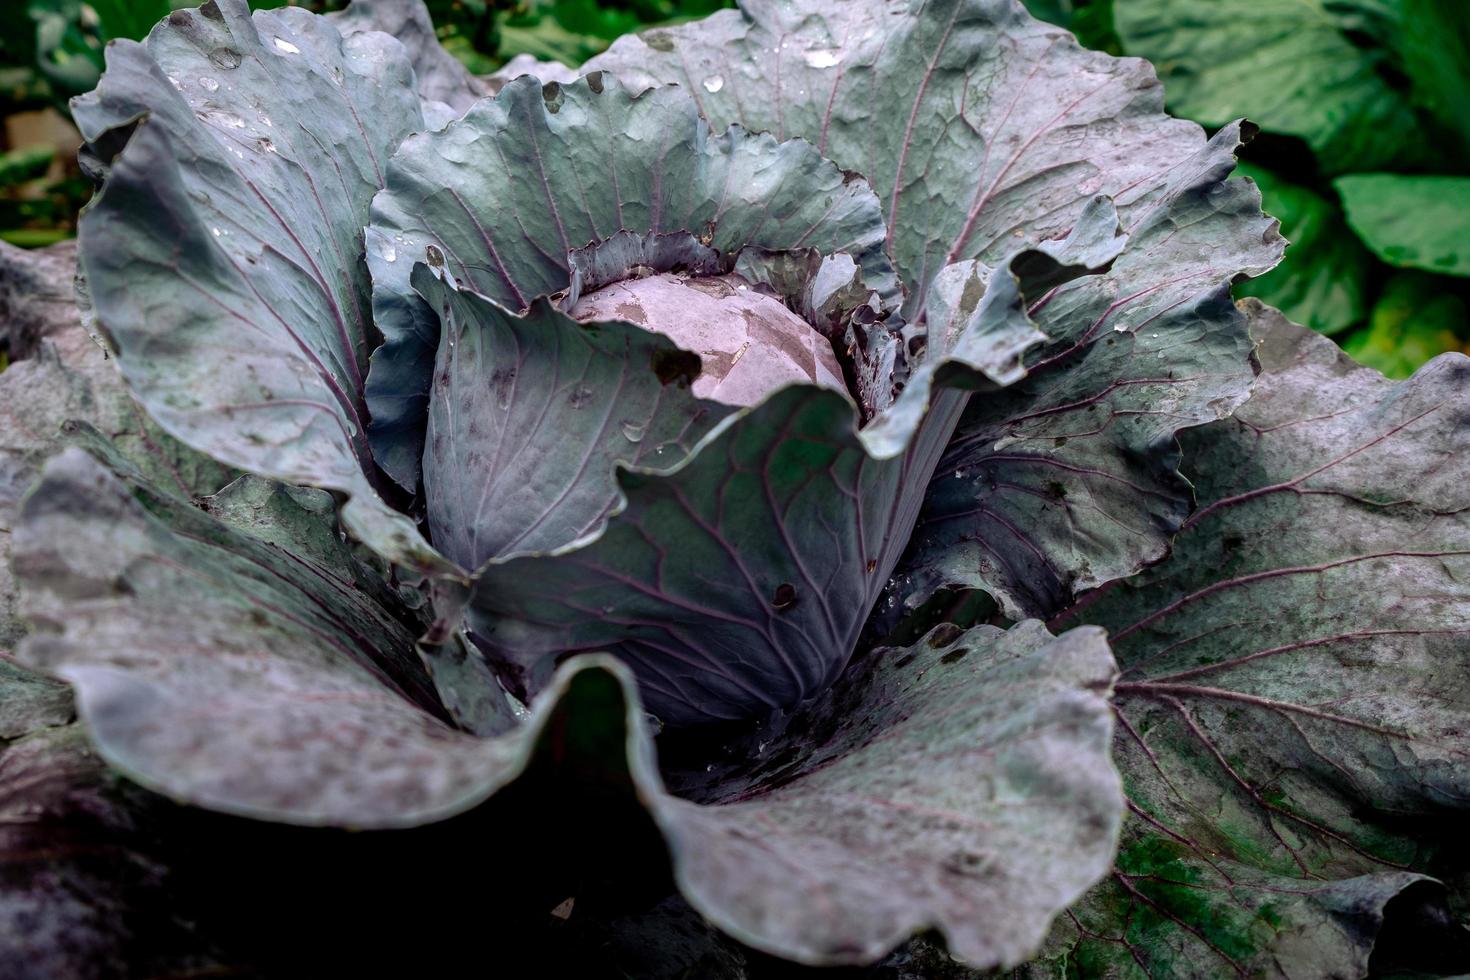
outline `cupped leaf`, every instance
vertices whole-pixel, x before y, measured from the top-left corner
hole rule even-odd
[[[1350,35],[1364,25],[1352,14],[1354,5],[1308,0],[1132,0],[1115,6],[1116,27],[1126,50],[1159,64],[1172,111],[1214,126],[1244,114],[1270,132],[1300,137],[1315,150],[1323,168],[1331,173],[1380,168],[1420,146],[1419,125],[1406,98],[1381,71],[1388,53],[1356,43]]]
[[[994,266],[1021,241],[1047,240],[1071,231],[1096,194],[1112,197],[1129,244],[1108,274],[1062,287],[1029,312],[1053,344],[1032,352],[1025,366],[1040,375],[1015,397],[976,397],[955,464],[939,471],[956,483],[937,486],[934,515],[909,577],[895,584],[895,597],[913,605],[944,584],[988,589],[1014,617],[1056,612],[1074,592],[1131,572],[1164,553],[1169,532],[1188,513],[1188,489],[1176,474],[1175,430],[1222,417],[1244,398],[1251,379],[1248,339],[1223,287],[1232,279],[1266,272],[1280,259],[1282,244],[1252,188],[1226,181],[1242,131],[1231,124],[1206,145],[1194,127],[1163,116],[1160,90],[1147,63],[1081,50],[1068,35],[1032,20],[1008,0],[823,5],[749,0],[741,10],[622,41],[585,67],[613,69],[634,87],[672,81],[687,85],[715,125],[731,122],[809,138],[833,161],[869,176],[885,203],[895,261],[911,290],[905,311],[912,319],[925,309],[930,286],[970,259]]]
[[[1129,206],[1146,199],[1160,175],[1195,151],[1201,138],[1196,127],[1163,115],[1161,90],[1148,64],[1081,49],[1070,34],[1035,20],[1012,0],[961,0],[824,3],[819,0],[747,0],[739,11],[721,11],[705,20],[622,38],[583,70],[609,70],[633,88],[678,82],[697,99],[701,111],[716,129],[734,123],[783,138],[803,136],[837,164],[866,175],[883,201],[895,263],[910,292],[905,314],[916,320],[932,278],[947,264],[974,258],[994,267],[1020,244],[1063,236],[1095,194],[1113,197],[1127,222]]]
[[[1120,784],[1106,756],[1112,725],[1105,696],[1114,667],[1101,631],[1082,628],[1055,639],[1036,621],[1009,630],[941,628],[909,648],[877,650],[810,708],[750,737],[751,760],[734,768],[701,766],[674,785],[699,803],[660,796],[651,806],[670,842],[677,881],[688,900],[722,929],[755,947],[811,964],[871,962],[920,929],[937,928],[956,958],[977,967],[1013,965],[1033,954],[1053,917],[1108,869],[1123,811]]]
[[[1081,276],[1106,271],[1127,245],[1127,236],[1120,233],[1116,208],[1110,199],[1100,196],[1091,201],[1066,239],[1036,244],[1011,256],[997,275],[974,260],[949,265],[935,278],[925,336],[926,349],[902,390],[864,433],[869,445],[884,455],[897,451],[916,429],[938,388],[950,386],[993,389],[1013,384],[1025,376],[1024,355],[1047,340],[1030,313],[1052,289]]]
[[[613,464],[671,466],[732,409],[692,396],[688,383],[699,373],[698,358],[659,335],[627,322],[578,323],[541,298],[522,317],[475,293],[454,288],[420,262],[412,282],[443,323],[429,413],[423,473],[429,526],[437,548],[465,569],[476,569],[495,556],[550,550],[582,536],[602,521],[617,499]]]
[[[790,386],[723,420],[672,467],[619,467],[618,482],[624,497],[603,526],[553,552],[496,558],[480,571],[471,589],[469,616],[478,643],[524,695],[541,689],[566,651],[609,650],[634,667],[651,710],[671,725],[737,719],[799,705],[826,689],[840,674],[909,536],[929,477],[972,388],[1005,381],[994,367],[1008,359],[1018,335],[1023,345],[1041,337],[1025,314],[1038,288],[1069,280],[1115,255],[1122,242],[1111,205],[1103,200],[1069,238],[1018,251],[996,274],[957,333],[923,360],[905,389],[865,427],[847,394],[816,386]]]
[[[729,253],[747,245],[849,252],[857,260],[869,285],[888,296],[898,296],[898,284],[885,253],[883,220],[878,199],[862,179],[839,169],[807,144],[734,128],[714,136],[687,92],[666,87],[635,97],[601,73],[562,86],[521,77],[442,132],[415,135],[401,145],[388,172],[388,188],[375,199],[367,255],[374,282],[374,310],[386,344],[374,355],[368,390],[375,449],[384,468],[407,488],[416,485],[438,328],[411,289],[413,263],[429,260],[510,310],[524,310],[535,297],[564,291],[570,280],[569,252],[626,230],[638,233],[688,231],[714,249]]]
[[[1311,189],[1289,181],[1259,167],[1243,165],[1236,172],[1253,179],[1262,190],[1264,210],[1281,221],[1281,234],[1290,243],[1280,266],[1237,288],[1236,295],[1252,295],[1281,310],[1289,318],[1329,335],[1361,323],[1369,312],[1367,292],[1371,257],[1346,226],[1337,203]]]
[[[1348,223],[1369,248],[1390,265],[1424,269],[1449,275],[1470,276],[1470,177],[1381,174],[1350,174],[1334,182],[1346,209]]]
[[[109,46],[109,67],[96,91],[75,101],[74,117],[88,143],[83,152],[106,175],[102,188],[79,222],[80,259],[97,325],[111,342],[132,392],[167,432],[224,462],[290,482],[316,485],[349,494],[343,517],[350,530],[396,561],[419,567],[444,566],[409,522],[377,497],[362,395],[369,351],[375,341],[362,241],[369,205],[394,146],[423,121],[407,57],[398,42],[371,31],[343,39],[328,21],[294,8],[250,14],[243,0],[221,0],[171,14],[143,44],[122,41]]]
[[[725,420],[673,470],[618,470],[618,482],[627,500],[596,535],[549,554],[511,557],[485,566],[475,580],[468,617],[477,642],[525,694],[542,688],[565,651],[609,650],[635,669],[644,701],[666,724],[731,719],[799,704],[832,684],[848,660],[864,620],[900,550],[918,501],[904,491],[933,466],[957,413],[951,407],[947,425],[938,422],[901,457],[874,460],[855,431],[855,410],[848,398],[826,389],[794,385]]]
[[[1120,726],[1115,749],[1133,811],[1115,875],[1077,909],[1066,943],[1074,960],[1135,961],[1149,975],[1363,976],[1386,900],[1433,870],[1470,796],[1470,553],[1470,360],[1445,354],[1400,384],[1355,365],[1328,342],[1249,300],[1265,372],[1252,399],[1230,419],[1187,433],[1182,442],[1201,505],[1177,537],[1170,558],[1137,578],[1108,587],[1067,615],[1108,627],[1121,670],[1114,696]],[[1453,929],[1439,949],[1454,951]]]
[[[383,32],[396,38],[407,51],[417,80],[419,96],[426,101],[445,103],[456,115],[463,113],[478,99],[491,93],[489,85],[475,76],[457,59],[439,44],[430,13],[423,0],[352,0],[347,10],[326,15],[344,36],[369,31]]]
[[[317,551],[277,543],[309,540],[324,514],[288,500],[268,498],[251,511],[250,532],[242,532],[144,484],[120,478],[80,449],[69,449],[49,463],[15,530],[15,564],[23,586],[24,611],[37,626],[18,654],[23,662],[69,681],[76,689],[80,711],[104,758],[134,779],[169,796],[219,810],[296,823],[372,827],[421,823],[471,807],[519,774],[554,703],[598,668],[567,669],[529,725],[509,739],[481,740],[446,725],[415,651],[416,622],[383,601],[369,568],[347,562],[328,564]]]
[[[1192,505],[1188,483],[1178,473],[1177,431],[1225,416],[1244,400],[1253,376],[1245,319],[1230,302],[1229,285],[1234,276],[1263,272],[1279,259],[1283,245],[1272,221],[1260,213],[1260,195],[1248,181],[1228,180],[1242,133],[1234,123],[1165,176],[1122,220],[1129,244],[1106,273],[1063,284],[1030,308],[1031,317],[1050,341],[1026,356],[1027,377],[1001,392],[974,396],[938,469],[893,594],[912,608],[943,587],[984,589],[995,597],[1009,616],[1052,615],[1080,592],[1134,572],[1162,555]]]
[[[680,887],[702,913],[742,941],[812,963],[871,961],[917,928],[938,926],[958,955],[982,965],[1014,962],[1030,952],[1053,916],[1107,868],[1121,811],[1118,779],[1105,759],[1112,728],[1104,694],[1115,669],[1100,630],[1079,630],[1055,640],[1038,625],[935,634],[908,651],[886,651],[769,736],[755,763],[682,779],[690,800],[667,794],[659,778],[630,674],[611,659],[570,662],[522,726],[491,740],[456,732],[400,695],[385,674],[411,650],[407,634],[329,568],[266,540],[258,511],[253,535],[243,534],[173,498],[124,481],[75,448],[52,460],[18,530],[18,563],[39,629],[22,656],[70,680],[102,756],[136,780],[194,804],[274,820],[367,827],[415,824],[466,810],[518,776],[535,759],[623,757],[607,774],[632,786],[667,837]]]

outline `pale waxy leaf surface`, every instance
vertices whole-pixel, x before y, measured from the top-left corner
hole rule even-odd
[[[1192,504],[1188,483],[1178,475],[1177,431],[1225,416],[1244,400],[1253,377],[1245,319],[1230,302],[1229,283],[1235,275],[1265,271],[1280,257],[1283,244],[1272,220],[1261,214],[1259,192],[1247,181],[1228,179],[1242,133],[1234,123],[1167,174],[1142,205],[1123,210],[1128,246],[1105,273],[1063,284],[1030,308],[1031,316],[1050,342],[1027,352],[1028,376],[1000,392],[976,394],[938,468],[894,594],[913,607],[944,586],[990,591],[1010,617],[1054,614],[1081,591],[1134,572],[1165,552],[1171,532],[1184,520]]]
[[[1101,632],[1085,628],[1054,639],[1039,625],[934,634],[909,650],[887,650],[772,732],[750,766],[698,772],[703,790],[685,781],[686,800],[663,789],[630,673],[608,658],[569,663],[522,726],[491,740],[456,732],[394,691],[389,673],[408,678],[409,635],[319,561],[270,542],[309,538],[304,527],[266,528],[268,518],[311,524],[322,516],[270,496],[246,535],[171,497],[123,480],[83,451],[71,448],[50,462],[18,528],[17,554],[29,612],[39,624],[21,656],[69,680],[103,757],[137,781],[198,805],[273,820],[368,827],[409,825],[459,813],[519,776],[541,744],[564,745],[567,738],[623,747],[629,778],[669,842],[677,881],[698,910],[737,937],[783,956],[814,963],[870,961],[920,927],[941,927],[957,954],[978,964],[1015,963],[1036,945],[1052,917],[1105,871],[1121,812],[1120,785],[1105,756],[1113,729],[1105,698],[1114,666]],[[236,520],[262,496],[252,491],[222,510]]]
[[[128,393],[115,363],[81,326],[71,286],[76,266],[74,246],[31,252],[0,245],[0,292],[8,297],[0,305],[1,329],[15,359],[0,374],[0,654],[11,651],[25,630],[16,608],[16,590],[9,560],[11,527],[22,498],[38,475],[43,461],[67,444],[76,421],[85,422],[109,433],[117,451],[162,485],[188,499],[214,492],[233,478],[230,469],[178,443],[151,421]],[[8,726],[0,723],[0,738]]]
[[[953,956],[976,967],[1014,965],[1034,953],[1053,917],[1109,867],[1122,814],[1121,788],[1106,753],[1112,725],[1105,697],[1114,667],[1101,631],[1082,628],[1054,638],[1034,620],[1009,630],[940,628],[908,648],[878,649],[808,708],[753,736],[743,765],[702,767],[672,785],[701,804],[662,796],[651,808],[670,841],[677,879],[686,898],[722,929],[757,948],[811,964],[871,962],[921,928],[940,929]]]
[[[427,102],[442,102],[456,115],[462,114],[478,99],[491,93],[490,85],[474,75],[439,43],[430,13],[422,0],[352,0],[347,9],[326,15],[344,36],[367,31],[379,31],[393,36],[404,46],[411,60],[421,98]]]
[[[1074,592],[1134,571],[1164,553],[1169,533],[1188,512],[1188,491],[1176,472],[1175,430],[1222,417],[1244,398],[1252,377],[1243,323],[1230,307],[1225,285],[1236,276],[1260,274],[1279,262],[1282,246],[1252,187],[1227,181],[1241,130],[1229,125],[1207,145],[1197,126],[1164,116],[1162,92],[1148,63],[1080,49],[1070,34],[1034,20],[1010,0],[945,0],[939,3],[828,4],[750,0],[740,10],[622,40],[584,67],[612,71],[633,87],[675,82],[689,88],[715,126],[730,122],[812,140],[831,160],[869,176],[884,203],[895,262],[910,291],[904,312],[917,316],[935,279],[967,259],[993,266],[1022,243],[1055,238],[1072,231],[1096,194],[1111,197],[1129,244],[1107,275],[1082,279],[1041,300],[1031,317],[1052,343],[1029,353],[1027,367],[1047,370],[1014,396],[973,398],[965,444],[976,458],[939,469],[934,512],[941,515],[924,528],[913,570],[894,585],[895,600],[911,606],[944,585],[986,588],[1014,618],[1055,613]]]
[[[457,731],[442,720],[414,646],[419,623],[399,618],[374,586],[370,570],[343,559],[331,565],[311,542],[331,513],[277,497],[255,501],[248,534],[136,481],[127,481],[78,448],[52,459],[25,505],[15,533],[15,564],[23,589],[23,611],[37,627],[18,653],[21,661],[72,683],[82,716],[105,759],[143,785],[212,809],[295,823],[374,827],[421,823],[471,807],[520,773],[538,730],[535,720],[511,738],[483,740]],[[576,685],[571,667],[553,686],[558,693]],[[249,501],[223,509],[238,521]],[[278,541],[303,542],[289,550]]]
[[[1354,364],[1329,342],[1248,300],[1265,372],[1252,399],[1230,419],[1190,432],[1182,442],[1201,505],[1177,536],[1171,557],[1133,580],[1113,584],[1066,616],[1108,627],[1121,670],[1113,701],[1120,721],[1114,755],[1124,775],[1132,810],[1116,872],[1077,909],[1064,945],[1070,956],[1139,967],[1155,976],[1363,976],[1385,900],[1431,871],[1470,794],[1470,478],[1470,360],[1444,354],[1401,383]]]
[[[522,317],[473,292],[455,289],[422,264],[415,269],[414,286],[437,313],[444,330],[429,410],[424,476],[429,528],[438,549],[465,569],[476,569],[494,556],[548,550],[572,542],[599,524],[616,501],[614,464],[669,466],[679,461],[731,408],[693,397],[688,385],[698,370],[697,356],[681,350],[659,335],[627,322],[579,323],[541,299]]]
[[[1026,312],[1037,288],[1070,280],[1109,260],[1122,245],[1112,205],[1102,199],[1071,237],[1012,254],[952,340],[924,360],[907,387],[863,429],[852,398],[827,388],[799,385],[780,389],[756,405],[728,416],[672,467],[618,467],[621,496],[604,525],[553,552],[498,558],[479,571],[471,588],[468,617],[478,644],[523,695],[538,691],[566,651],[610,650],[634,668],[651,711],[670,724],[740,719],[798,705],[829,687],[842,670],[908,538],[926,486],[971,387],[1003,381],[1013,351],[1040,338]]]
[[[668,86],[636,96],[596,73],[563,86],[521,77],[441,132],[418,134],[404,141],[389,167],[387,189],[375,199],[366,248],[374,284],[374,311],[386,343],[374,356],[368,384],[374,446],[385,469],[407,487],[416,484],[438,325],[411,286],[414,263],[442,264],[447,273],[514,312],[524,310],[533,299],[567,289],[571,270],[568,253],[620,232],[690,232],[718,251],[732,253],[747,245],[779,249],[805,247],[853,254],[869,287],[896,299],[899,287],[886,254],[880,202],[863,178],[840,170],[804,141],[785,141],[735,128],[716,136],[702,119],[688,93]]]
[[[395,145],[424,124],[408,58],[398,42],[372,31],[343,39],[328,21],[295,8],[250,14],[243,0],[221,0],[171,14],[143,44],[123,41],[109,46],[109,68],[97,89],[72,106],[94,165],[106,172],[105,184],[80,221],[80,259],[96,323],[112,344],[130,388],[155,420],[180,440],[229,464],[289,481],[348,493],[343,518],[352,532],[402,564],[428,569],[447,565],[419,537],[413,525],[376,496],[362,395],[369,351],[374,342],[368,273],[361,260],[368,209]]]
[[[910,292],[904,312],[914,319],[931,280],[946,264],[977,258],[993,266],[1021,245],[1064,235],[1094,195],[1114,196],[1121,212],[1166,169],[1195,152],[1201,139],[1197,126],[1164,116],[1162,92],[1147,63],[1083,50],[1067,32],[1034,19],[1011,0],[941,0],[937,2],[826,3],[748,0],[739,11],[722,11],[701,21],[622,38],[583,70],[608,70],[634,89],[675,82],[689,91],[715,129],[734,123],[783,138],[804,137],[840,166],[866,175],[883,202],[895,263]]]

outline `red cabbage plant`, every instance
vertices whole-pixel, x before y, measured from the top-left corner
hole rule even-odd
[[[285,824],[296,842],[348,827],[410,842],[489,812],[530,839],[539,821],[593,825],[609,798],[659,843],[639,851],[680,896],[621,926],[646,955],[635,976],[756,976],[758,963],[871,964],[926,929],[946,948],[905,946],[907,975],[1017,967],[1042,975],[1363,976],[1385,929],[1461,942],[1443,903],[1454,856],[1437,830],[1469,800],[1470,363],[1452,354],[1393,384],[1266,308],[1232,303],[1231,282],[1270,270],[1285,248],[1251,181],[1229,178],[1247,122],[1214,133],[1168,116],[1151,66],[1090,51],[1009,0],[751,0],[705,20],[624,39],[576,72],[543,64],[516,78],[474,79],[440,48],[418,3],[362,0],[331,16],[213,0],[168,16],[143,43],[114,43],[99,87],[72,106],[98,192],[81,219],[76,268],[80,318],[102,341],[92,358],[71,324],[0,377],[0,414],[13,430],[0,471],[18,601],[6,607],[0,800],[22,814],[3,847],[20,852],[84,809],[91,841],[120,833],[140,800],[251,834]],[[161,970],[135,921],[134,879],[107,928],[92,921],[116,869],[25,865],[0,882],[0,936],[56,976],[99,962]],[[552,865],[554,854],[486,833],[461,847]],[[699,942],[729,954],[691,967]]]

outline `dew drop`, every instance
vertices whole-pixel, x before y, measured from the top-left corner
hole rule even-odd
[[[269,153],[278,153],[275,145],[271,139],[267,137],[261,137],[257,142],[257,146],[262,152]]]
[[[805,61],[809,67],[823,69],[834,67],[842,60],[839,53],[830,49],[812,49],[805,54]]]
[[[237,68],[241,63],[241,56],[239,52],[227,47],[222,47],[212,50],[208,57],[211,63],[222,70],[231,70]]]
[[[211,92],[217,91],[219,87],[218,81],[211,77],[207,76],[201,76],[198,81],[200,86],[205,90]]]
[[[387,262],[392,263],[396,261],[397,255],[397,249],[391,244],[387,243],[383,243],[379,250],[381,257]]]
[[[646,425],[624,420],[622,423],[621,428],[624,435],[631,443],[639,443],[643,439],[646,429]]]
[[[703,86],[707,91],[713,94],[721,91],[724,86],[724,79],[719,75],[712,75],[704,79]]]
[[[296,45],[279,37],[273,37],[273,45],[279,50],[288,54],[300,54],[300,49]]]
[[[783,583],[776,588],[772,598],[772,607],[778,610],[784,610],[790,608],[796,604],[798,597],[795,587],[789,583]]]
[[[182,89],[182,84],[177,77],[171,75],[167,76],[170,83],[177,89]]]
[[[211,232],[215,238],[221,237],[222,233],[221,229],[217,227],[212,227]]]

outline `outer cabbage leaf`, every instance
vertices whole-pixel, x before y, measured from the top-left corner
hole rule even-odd
[[[637,232],[689,231],[720,252],[732,253],[747,245],[779,249],[808,247],[852,253],[870,286],[897,303],[899,286],[885,252],[883,219],[878,199],[864,181],[825,160],[808,144],[735,129],[713,136],[687,92],[667,87],[636,97],[597,74],[563,86],[521,77],[442,132],[415,135],[403,143],[388,170],[388,187],[374,201],[367,256],[374,280],[374,311],[386,343],[374,356],[368,386],[374,447],[384,468],[407,488],[416,484],[439,325],[411,286],[413,264],[428,260],[513,312],[525,309],[534,298],[566,290],[571,274],[568,253],[626,230]]]
[[[421,98],[427,102],[442,102],[456,115],[462,114],[478,99],[490,93],[490,86],[474,75],[439,43],[429,11],[422,0],[352,0],[347,10],[327,15],[344,36],[367,31],[383,32],[395,37],[405,48],[411,60]]]
[[[1283,249],[1273,222],[1259,214],[1259,194],[1248,181],[1227,180],[1242,134],[1232,124],[1170,173],[1145,208],[1134,207],[1123,221],[1129,245],[1106,273],[1060,286],[1030,312],[1051,343],[1027,355],[1028,377],[1002,392],[974,397],[937,471],[894,594],[912,607],[942,587],[980,588],[992,593],[1009,616],[1052,615],[1088,588],[1131,574],[1165,553],[1170,535],[1188,515],[1192,500],[1188,482],[1178,475],[1177,431],[1223,417],[1244,399],[1253,376],[1244,318],[1230,304],[1229,285],[1234,275],[1268,269]]]
[[[1129,206],[1146,197],[1160,174],[1198,149],[1198,128],[1163,115],[1161,89],[1147,63],[1083,50],[1067,32],[1035,20],[1012,0],[961,0],[830,3],[748,0],[739,11],[722,11],[701,21],[622,38],[583,70],[609,70],[635,89],[673,82],[687,88],[716,129],[734,123],[784,139],[800,135],[841,166],[865,174],[883,202],[895,263],[910,292],[905,313],[916,320],[931,279],[946,265],[969,258],[996,265],[1019,244],[1063,236],[1094,194],[1114,197],[1127,224]]]
[[[112,359],[81,327],[70,284],[76,268],[74,247],[32,253],[4,246],[0,248],[0,292],[13,297],[0,308],[0,329],[6,330],[14,352],[23,357],[0,372],[0,656],[10,652],[25,630],[15,608],[16,591],[10,567],[10,530],[22,496],[36,478],[43,460],[63,447],[78,419],[109,432],[119,452],[158,482],[188,499],[214,492],[232,478],[230,470],[181,445],[153,424],[129,395]]]
[[[1300,137],[1312,147],[1327,172],[1375,169],[1399,161],[1421,144],[1419,125],[1407,100],[1380,71],[1385,55],[1354,42],[1348,33],[1367,26],[1352,8],[1369,8],[1369,3],[1341,4],[1316,0],[1133,0],[1115,6],[1116,27],[1126,50],[1160,65],[1172,110],[1211,126],[1222,124],[1243,113],[1269,131]]]
[[[330,509],[249,491],[218,509],[250,530],[242,531],[155,489],[116,461],[107,466],[75,447],[52,459],[26,503],[15,532],[15,565],[23,587],[23,610],[37,626],[18,651],[21,661],[73,684],[82,716],[106,760],[142,785],[211,809],[294,823],[368,827],[412,825],[471,808],[520,774],[551,717],[576,713],[576,701],[606,668],[582,662],[564,669],[527,722],[502,739],[480,739],[447,725],[414,646],[419,621],[395,608],[382,583],[332,539]]]
[[[976,966],[1012,965],[1032,955],[1053,915],[1107,868],[1122,810],[1118,780],[1105,755],[1111,721],[1104,698],[1114,666],[1100,631],[1082,628],[1055,639],[1034,621],[1005,632],[989,627],[936,631],[908,649],[878,650],[808,709],[751,738],[754,757],[746,765],[699,767],[674,787],[694,800],[657,797],[650,808],[669,838],[677,881],[690,902],[725,931],[758,948],[811,964],[870,962],[922,927],[941,930],[954,957]]]
[[[143,44],[119,42],[108,47],[109,68],[96,91],[75,101],[73,114],[88,144],[83,153],[106,174],[103,186],[80,221],[80,256],[97,325],[110,340],[133,393],[166,431],[221,461],[292,482],[322,486],[350,495],[342,516],[351,531],[397,562],[420,567],[444,567],[411,523],[376,496],[362,394],[368,354],[375,340],[361,240],[370,200],[382,183],[388,156],[405,134],[424,125],[407,55],[396,41],[375,32],[342,38],[328,21],[293,8],[250,15],[243,0],[223,0],[172,13]]]
[[[1230,125],[1205,145],[1197,128],[1162,114],[1162,92],[1147,63],[1080,49],[1067,33],[1033,20],[1009,0],[955,0],[831,5],[750,0],[738,11],[620,41],[585,67],[616,71],[633,87],[673,81],[687,85],[715,126],[731,122],[811,139],[833,161],[869,176],[885,204],[895,262],[911,290],[905,312],[916,318],[944,267],[975,258],[992,266],[1019,241],[1043,240],[1071,230],[1095,193],[1112,197],[1130,244],[1108,274],[1061,287],[1030,313],[1052,344],[1027,357],[1028,369],[1044,372],[1013,396],[974,398],[964,444],[977,459],[943,463],[935,490],[937,508],[960,519],[931,519],[912,572],[894,584],[895,611],[946,584],[987,588],[1014,617],[1054,613],[1076,591],[1133,571],[1160,556],[1189,506],[1173,436],[1179,428],[1221,418],[1244,398],[1252,376],[1244,327],[1224,291],[1231,278],[1268,271],[1280,258],[1283,243],[1259,211],[1259,195],[1243,182],[1225,183],[1242,131]]]
[[[919,927],[941,927],[956,953],[979,964],[1016,962],[1034,947],[1052,917],[1107,868],[1121,811],[1118,779],[1105,759],[1112,728],[1105,695],[1114,667],[1100,630],[1078,630],[1055,640],[1038,625],[933,635],[909,651],[887,651],[768,737],[769,753],[748,768],[704,773],[698,801],[671,796],[662,787],[630,674],[612,659],[579,659],[566,666],[520,728],[485,740],[453,730],[393,689],[410,688],[408,634],[329,568],[118,476],[76,448],[51,461],[16,533],[28,611],[41,627],[23,647],[23,658],[70,680],[102,756],[136,780],[202,806],[274,820],[369,827],[414,824],[460,812],[518,777],[533,757],[581,752],[626,757],[626,777],[668,839],[677,880],[699,911],[741,939],[782,955],[814,963],[869,961]],[[298,526],[285,526],[276,540],[308,538]],[[256,536],[270,515],[256,513]]]
[[[1003,381],[1010,353],[1040,336],[1025,316],[1040,289],[1088,270],[1087,261],[1108,261],[1122,245],[1112,207],[1103,200],[1067,239],[1016,252],[991,279],[958,335],[923,361],[900,395],[863,429],[851,398],[826,388],[801,385],[780,389],[763,402],[728,416],[672,467],[618,468],[621,499],[604,525],[555,551],[494,559],[478,572],[470,589],[468,618],[476,641],[521,695],[539,691],[567,651],[609,650],[634,667],[649,707],[665,722],[682,724],[742,718],[800,704],[827,688],[845,667],[872,608],[907,541],[927,483],[971,388]]]
[[[1105,588],[1068,615],[1109,627],[1121,670],[1114,699],[1120,727],[1115,748],[1133,810],[1115,874],[1075,910],[1055,952],[1075,963],[1108,964],[1149,975],[1363,976],[1387,899],[1409,888],[1430,898],[1438,888],[1413,871],[1434,871],[1470,796],[1470,688],[1470,479],[1470,362],[1458,354],[1439,357],[1399,384],[1353,364],[1329,342],[1247,300],[1261,338],[1264,372],[1256,393],[1235,417],[1186,434],[1184,446],[1201,505],[1177,537],[1172,557],[1137,578]],[[1463,971],[1466,945],[1456,926],[1418,951],[1459,955],[1433,968]]]

